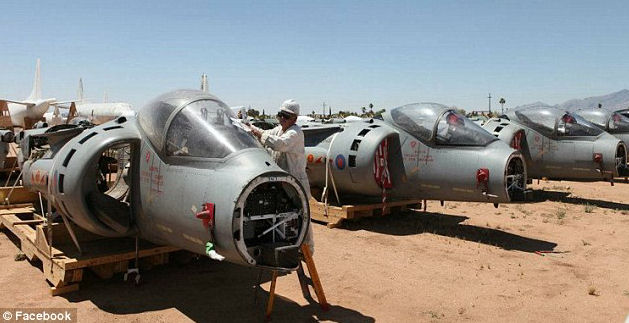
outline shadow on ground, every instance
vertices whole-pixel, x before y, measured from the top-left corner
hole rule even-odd
[[[515,250],[527,252],[533,252],[543,250],[553,250],[558,244],[551,242],[529,238],[497,229],[462,224],[468,217],[410,210],[406,212],[384,217],[361,218],[353,221],[344,222],[341,228],[349,230],[364,230],[393,235],[412,235],[424,233],[431,233],[495,246],[507,250]]]
[[[534,190],[529,196],[527,202],[540,202],[549,201],[560,202],[579,205],[584,205],[589,204],[600,208],[604,208],[614,210],[629,210],[629,205],[621,203],[600,200],[584,198],[573,196],[572,197],[570,192],[541,190]]]
[[[142,272],[142,284],[137,287],[130,283],[123,282],[120,274],[111,279],[103,281],[87,275],[81,284],[81,291],[61,296],[72,302],[90,301],[103,311],[120,315],[141,313],[174,308],[195,322],[264,322],[265,307],[269,293],[260,288],[256,288],[260,280],[260,270],[227,263],[217,263],[203,258],[184,265],[171,264],[155,267],[150,270]],[[354,310],[332,304],[330,310],[324,313],[316,303],[303,306],[276,293],[274,309],[272,317],[272,322],[316,322],[322,320],[341,322],[374,322],[373,318],[362,314]],[[284,281],[297,278],[296,273],[278,277],[278,287]],[[263,271],[261,282],[271,281],[270,271]]]

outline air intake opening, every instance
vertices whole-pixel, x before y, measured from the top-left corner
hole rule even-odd
[[[95,189],[91,190],[86,196],[87,205],[90,212],[101,222],[106,225],[111,229],[121,234],[128,232],[131,228],[130,186],[126,183],[130,182],[132,162],[132,151],[134,146],[128,142],[114,144],[101,153],[97,164],[95,176],[85,180],[95,181]]]

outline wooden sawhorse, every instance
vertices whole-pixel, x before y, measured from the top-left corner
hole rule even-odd
[[[313,301],[308,288],[308,285],[312,285],[317,297],[320,306],[323,311],[328,311],[330,307],[326,299],[322,286],[310,249],[306,244],[302,244],[300,249],[303,258],[300,261],[297,272],[303,296],[309,301]],[[278,272],[274,270],[272,273],[272,278],[269,293],[269,298],[267,304],[265,316],[265,321],[270,321],[274,303],[276,282],[278,276]],[[307,278],[303,269],[302,262],[305,262],[311,278]]]

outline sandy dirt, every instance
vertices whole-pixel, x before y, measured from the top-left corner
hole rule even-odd
[[[414,211],[377,218],[368,218],[346,223],[341,228],[329,229],[319,224],[315,225],[316,250],[315,259],[332,310],[324,312],[303,298],[295,274],[279,277],[273,322],[303,322],[318,321],[363,322],[377,321],[386,322],[516,321],[593,322],[623,322],[629,313],[629,204],[625,204],[629,193],[629,184],[554,182],[543,182],[532,185],[532,203],[501,205],[496,209],[492,204],[447,202],[443,208],[437,201],[429,201],[427,213]],[[237,321],[263,321],[270,274],[262,273],[262,289],[255,288],[260,278],[260,270],[201,259],[182,265],[172,264],[156,267],[143,273],[144,284],[139,287],[123,282],[121,274],[104,281],[85,273],[80,291],[56,297],[50,296],[48,286],[36,265],[14,259],[19,250],[5,234],[0,234],[0,307],[77,307],[80,321],[161,322],[186,321],[216,322]]]

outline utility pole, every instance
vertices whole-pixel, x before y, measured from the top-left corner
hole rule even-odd
[[[490,92],[488,96],[489,105],[488,109],[490,114],[491,114],[491,97],[492,99],[491,94]]]
[[[323,109],[322,116],[325,117],[325,113],[326,113],[325,109],[326,105],[324,101],[323,104]]]

